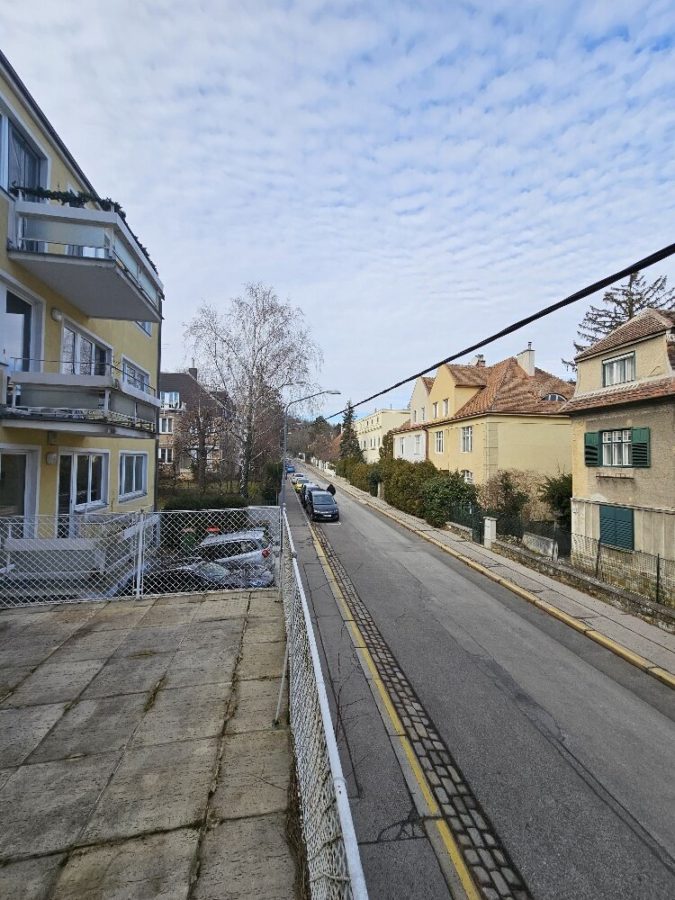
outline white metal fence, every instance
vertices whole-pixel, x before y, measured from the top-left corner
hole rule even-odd
[[[87,513],[64,516],[0,517],[0,608],[36,604],[69,602],[129,595],[270,587],[277,583],[280,545],[280,516],[278,507],[249,507],[240,509],[202,510],[117,514]]]
[[[306,846],[311,898],[318,900],[367,900],[367,893],[333,726],[317,647],[307,602],[303,589],[288,521],[284,512],[283,532],[283,548],[280,573],[286,625],[289,689],[289,711],[296,761],[303,833]]]

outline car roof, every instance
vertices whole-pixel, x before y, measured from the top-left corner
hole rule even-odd
[[[222,534],[211,535],[200,542],[199,546],[203,547],[216,544],[225,543],[241,540],[262,540],[265,536],[264,529],[253,529],[253,530]]]
[[[324,496],[329,498],[335,502],[333,497],[332,494],[324,489],[320,489],[318,490],[312,491],[313,496],[314,495],[319,495]]]

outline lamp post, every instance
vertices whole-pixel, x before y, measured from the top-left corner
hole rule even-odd
[[[282,459],[282,474],[280,498],[280,507],[282,514],[285,506],[286,463],[287,449],[288,425],[288,409],[291,406],[322,395],[339,395],[342,393],[337,390],[323,390],[307,396],[288,402],[284,408],[283,452]]]

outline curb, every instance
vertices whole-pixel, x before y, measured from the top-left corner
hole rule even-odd
[[[376,512],[392,520],[405,529],[432,544],[454,558],[525,600],[539,609],[603,647],[671,689],[675,690],[675,675],[618,642],[595,630],[583,621],[562,611],[506,578],[492,573],[490,569],[476,562],[425,533],[402,521],[396,516],[373,505],[366,499],[362,500],[356,495],[351,495]]]

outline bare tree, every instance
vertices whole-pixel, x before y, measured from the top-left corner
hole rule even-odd
[[[207,484],[207,470],[209,463],[214,461],[215,454],[222,452],[223,435],[227,420],[225,407],[217,398],[211,397],[204,392],[204,396],[199,396],[196,403],[178,417],[174,441],[174,452],[178,461],[183,455],[189,455],[194,462],[196,479],[201,492],[205,491]]]
[[[312,340],[304,324],[301,310],[279,299],[273,289],[260,283],[247,284],[244,296],[231,299],[228,310],[221,312],[212,304],[204,304],[187,327],[186,335],[193,347],[212,389],[225,391],[232,408],[232,416],[226,424],[239,449],[239,478],[241,495],[247,498],[253,465],[270,431],[270,412],[300,392],[314,389],[310,374],[321,358],[320,350]],[[280,446],[277,432],[276,449]]]

